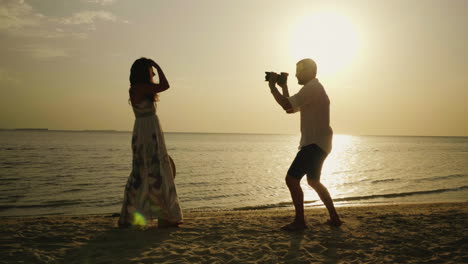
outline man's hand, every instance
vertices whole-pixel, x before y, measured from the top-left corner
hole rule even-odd
[[[270,89],[276,89],[276,83],[278,78],[278,74],[273,72],[270,73],[269,81],[269,85]]]
[[[277,73],[271,72],[268,80],[269,84],[270,90],[277,103],[285,110],[286,110],[288,114],[293,112],[289,111],[292,107],[291,104],[287,98],[288,96],[289,98],[289,91],[288,93],[287,83],[281,84],[278,85],[283,89],[283,94],[280,93],[277,88],[276,85],[279,76]]]
[[[289,96],[289,92],[287,82],[281,84],[277,84],[282,88],[282,93],[284,97],[288,98]]]
[[[285,83],[278,83],[278,87],[279,85],[284,91],[284,89],[288,89],[287,82]]]

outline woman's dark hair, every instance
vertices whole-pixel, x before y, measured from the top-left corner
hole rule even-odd
[[[142,57],[136,60],[135,61],[132,65],[130,71],[130,75],[129,79],[131,85],[142,84],[151,84],[152,82],[151,83],[152,76],[150,76],[150,71],[148,70],[152,67],[153,61],[150,59]],[[150,99],[155,102],[158,100],[158,96],[159,95],[155,94],[148,99]],[[131,88],[130,90],[130,94],[132,92]]]
[[[130,73],[130,77],[129,77],[131,86],[132,85],[139,84],[147,84],[151,83],[151,77],[149,72],[149,68],[153,66],[152,65],[151,60],[143,57],[141,58],[136,60],[131,67]]]

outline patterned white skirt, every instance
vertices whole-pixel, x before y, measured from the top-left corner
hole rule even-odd
[[[154,112],[143,115],[136,116],[132,138],[132,149],[133,155],[132,170],[125,187],[124,198],[120,218],[118,222],[119,226],[140,225],[146,225],[148,220],[154,219],[158,219],[176,223],[182,221],[182,214],[178,199],[174,180],[175,172],[175,167],[171,167],[171,160],[167,152],[163,133],[157,116]]]

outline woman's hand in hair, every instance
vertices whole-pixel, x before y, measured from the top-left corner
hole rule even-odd
[[[159,92],[160,92],[168,89],[170,86],[166,77],[163,71],[159,65],[154,61],[151,59],[149,59],[151,62],[152,67],[156,68],[158,74],[159,80],[159,84],[157,84],[158,93]]]
[[[160,69],[160,67],[154,60],[150,59],[149,59],[151,63],[151,66],[155,67],[156,69]]]

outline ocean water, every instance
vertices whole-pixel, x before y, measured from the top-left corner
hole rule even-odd
[[[61,214],[95,214],[120,212],[124,188],[131,169],[131,132],[118,132],[22,131],[2,130],[0,134],[0,216],[46,215]],[[349,205],[394,203],[468,201],[468,137],[384,137],[335,135],[332,152],[325,161],[322,173],[322,182],[329,190],[337,205]],[[202,210],[264,208],[291,206],[290,196],[284,181],[285,174],[297,151],[299,135],[210,134],[166,133],[166,145],[177,166],[176,187],[183,210]],[[318,197],[304,179],[302,183],[307,207],[322,205]]]

